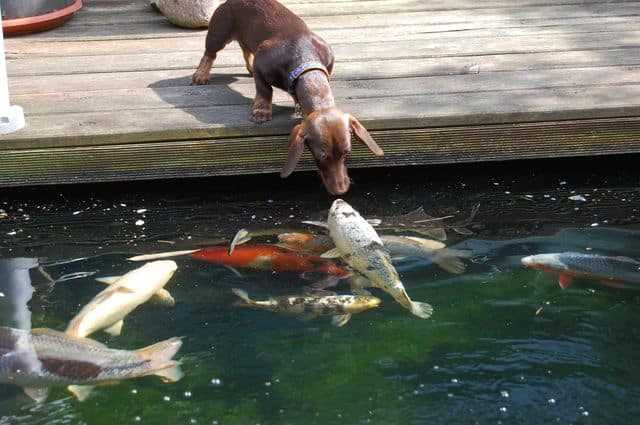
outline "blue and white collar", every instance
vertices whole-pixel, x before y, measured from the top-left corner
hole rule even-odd
[[[289,93],[295,96],[295,86],[297,81],[300,76],[309,71],[314,70],[319,70],[323,72],[328,78],[329,76],[328,70],[326,68],[322,63],[318,62],[304,62],[291,71],[287,77],[288,81]]]

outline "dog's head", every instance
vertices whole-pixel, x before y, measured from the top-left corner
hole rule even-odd
[[[361,123],[355,118],[334,108],[311,112],[301,123],[295,126],[291,133],[287,161],[281,173],[281,177],[287,177],[293,172],[303,152],[305,144],[311,152],[318,167],[321,178],[328,192],[333,195],[341,195],[348,191],[350,183],[346,165],[346,160],[351,151],[351,135],[369,148],[374,155],[381,157],[385,154]]]

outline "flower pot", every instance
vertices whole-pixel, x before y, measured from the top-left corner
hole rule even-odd
[[[5,35],[23,34],[42,31],[57,27],[72,17],[73,14],[82,7],[82,0],[0,0],[0,7],[2,11],[2,26]]]

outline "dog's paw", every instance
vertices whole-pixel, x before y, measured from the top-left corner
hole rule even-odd
[[[272,113],[271,109],[267,109],[257,108],[256,109],[252,109],[250,115],[250,120],[255,123],[263,123],[271,120],[272,118]]]
[[[204,85],[208,84],[209,76],[209,72],[205,73],[198,71],[197,71],[193,74],[192,81],[192,85]]]

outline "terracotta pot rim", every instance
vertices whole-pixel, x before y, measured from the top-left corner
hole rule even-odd
[[[37,27],[47,28],[46,24],[57,21],[70,16],[82,7],[82,0],[75,0],[73,3],[61,9],[39,15],[29,17],[9,19],[2,21],[2,27],[6,33],[18,32],[22,31],[26,28],[32,28],[32,31],[37,31]]]

